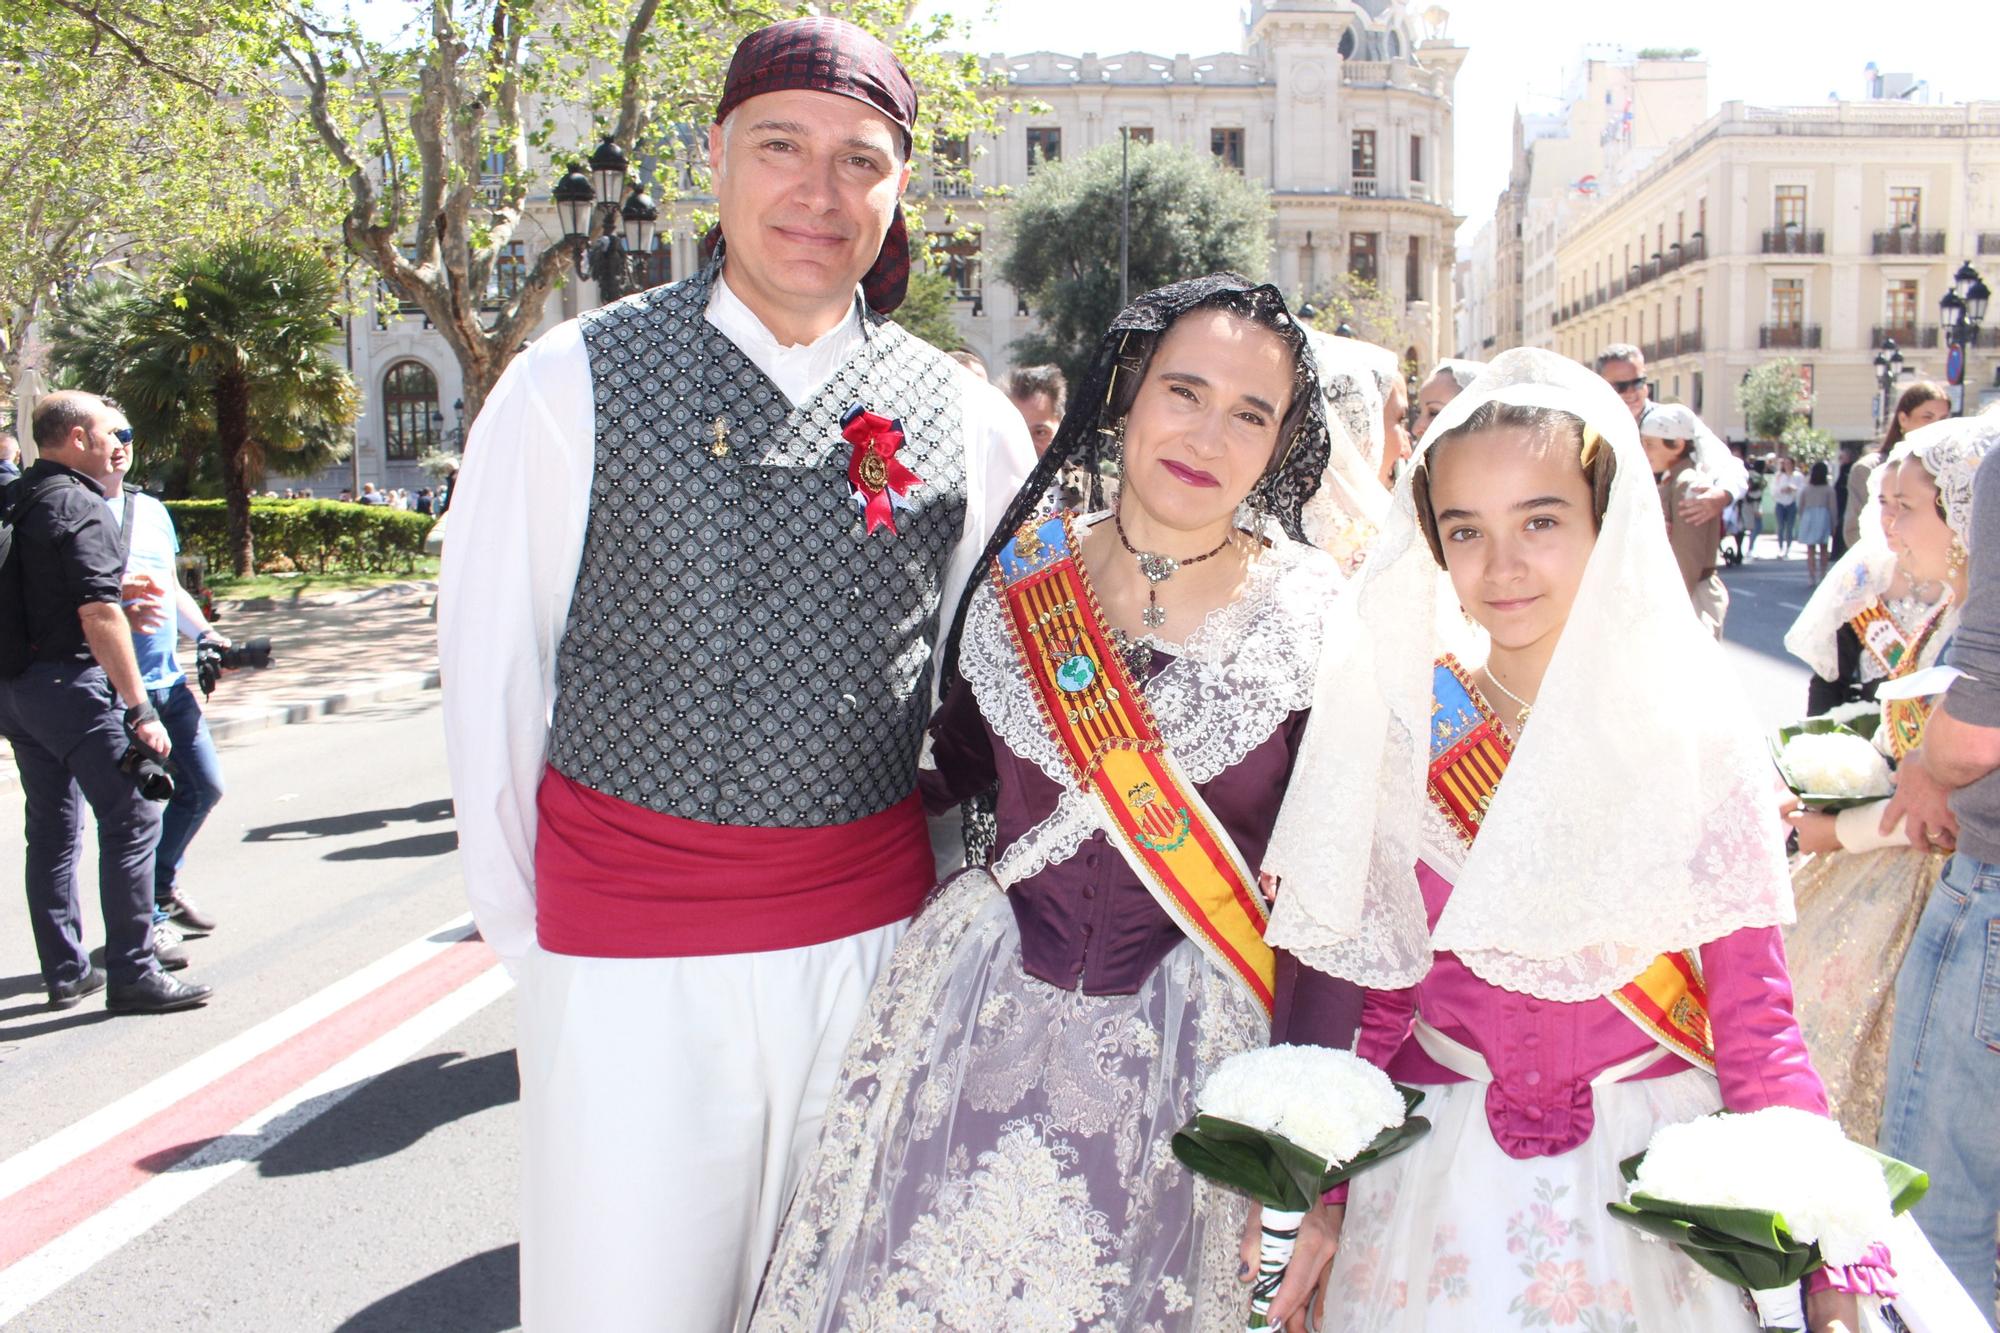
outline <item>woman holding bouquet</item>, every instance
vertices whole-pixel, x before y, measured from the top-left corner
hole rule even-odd
[[[1770,761],[1713,639],[1688,612],[1632,416],[1599,377],[1547,351],[1506,352],[1440,415],[1396,495],[1382,538],[1349,599],[1361,631],[1330,628],[1317,705],[1267,863],[1282,878],[1269,937],[1333,983],[1367,987],[1359,1053],[1423,1092],[1433,1131],[1402,1155],[1355,1178],[1326,1291],[1326,1327],[1347,1330],[1480,1330],[1553,1326],[1655,1332],[1754,1328],[1741,1293],[1605,1213],[1625,1193],[1618,1162],[1645,1149],[1656,1128],[1718,1110],[1790,1106],[1824,1115],[1827,1103],[1793,1016],[1780,928],[1791,916],[1783,827],[1771,799]],[[1342,1217],[1334,1206],[1313,1220],[1274,1314],[1289,1313]],[[1856,1326],[1854,1297],[1831,1289],[1812,1297],[1812,1327]]]
[[[752,1327],[767,1330],[916,1327],[984,1332],[1014,1326],[1145,1331],[1242,1328],[1248,1305],[1236,1258],[1246,1210],[1240,1197],[1198,1181],[1173,1158],[1169,1141],[1192,1113],[1194,1091],[1220,1060],[1266,1043],[1275,984],[1255,877],[1311,698],[1323,622],[1342,578],[1332,559],[1298,541],[1300,508],[1327,463],[1321,400],[1303,337],[1276,290],[1225,275],[1183,282],[1143,297],[1118,316],[1061,430],[994,540],[986,578],[969,589],[947,647],[926,794],[939,809],[997,784],[995,857],[944,884],[902,942],[850,1050],[818,1151],[791,1209]],[[1117,507],[1108,515],[1036,517],[1036,504],[1060,469],[1110,453],[1123,461]]]
[[[1804,857],[1792,876],[1799,921],[1786,932],[1800,1019],[1835,1113],[1852,1136],[1866,1143],[1875,1139],[1884,1084],[1896,972],[1950,847],[1942,844],[1913,847],[1903,824],[1884,833],[1880,826],[1887,799],[1832,814],[1797,810],[1791,816]],[[1936,665],[1953,632],[1965,597],[1973,477],[1992,440],[1978,419],[1955,419],[1920,428],[1896,446],[1877,470],[1876,494],[1860,523],[1860,539],[1817,590],[1786,637],[1786,647],[1815,671],[1816,683],[1837,678],[1852,647],[1856,676],[1873,688]],[[1920,746],[1932,697],[1868,703],[1874,745],[1893,763]]]

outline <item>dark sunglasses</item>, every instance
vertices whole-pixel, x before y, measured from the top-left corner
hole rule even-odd
[[[129,428],[112,429],[109,433],[122,444],[131,445],[135,433]]]
[[[1618,393],[1623,395],[1643,386],[1647,382],[1643,377],[1629,379],[1609,381],[1611,387]]]

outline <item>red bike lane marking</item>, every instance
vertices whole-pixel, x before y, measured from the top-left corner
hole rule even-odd
[[[304,1084],[493,967],[496,956],[477,935],[451,944],[434,956],[6,1198],[0,1200],[0,1271],[58,1238]]]

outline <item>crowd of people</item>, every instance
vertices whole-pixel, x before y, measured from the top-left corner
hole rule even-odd
[[[8,741],[21,782],[25,815],[25,885],[33,934],[50,1009],[65,1010],[102,991],[112,1013],[165,1013],[198,1007],[210,998],[212,987],[175,975],[190,965],[186,939],[208,935],[216,925],[181,883],[189,847],[225,791],[220,763],[199,702],[177,655],[181,638],[218,650],[230,647],[177,577],[179,544],[170,514],[157,500],[123,484],[132,460],[133,433],[122,412],[96,395],[65,390],[38,400],[31,422],[38,459],[6,483],[0,506],[10,534],[0,578],[0,737]],[[78,868],[87,805],[98,828],[100,906],[107,936],[103,966],[92,962],[84,943]]]
[[[1753,1329],[1746,1294],[1604,1214],[1654,1131],[1715,1112],[1791,1107],[1932,1170],[1918,1219],[1804,1284],[1811,1330],[1991,1325],[2000,1143],[1976,1108],[1998,1088],[1988,943],[2000,933],[2000,584],[2000,470],[1979,471],[2000,419],[1915,424],[1875,462],[1853,547],[1818,587],[1801,651],[1849,706],[1875,690],[1895,796],[1833,820],[1788,799],[1722,653],[1721,536],[1766,494],[1809,550],[1838,535],[1827,476],[1766,485],[1685,407],[1654,402],[1639,349],[1612,346],[1589,367],[1535,349],[1435,367],[1412,395],[1392,353],[1304,328],[1275,289],[1224,273],[1170,284],[1121,311],[1077,384],[1037,366],[992,383],[977,355],[938,353],[888,321],[908,278],[902,214],[917,96],[891,52],[838,19],[776,22],[738,47],[708,136],[720,220],[702,270],[554,329],[513,362],[474,427],[439,607],[446,730],[467,885],[482,932],[518,979],[523,1120],[522,1311],[527,1327],[1240,1329],[1248,1316],[1248,1201],[1183,1169],[1169,1146],[1205,1079],[1228,1057],[1275,1041],[1347,1048],[1422,1091],[1431,1133],[1307,1212],[1271,1318],[1288,1329]]]

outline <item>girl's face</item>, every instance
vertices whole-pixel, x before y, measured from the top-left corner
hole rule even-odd
[[[1277,333],[1227,312],[1198,309],[1177,320],[1158,341],[1126,420],[1124,493],[1155,522],[1180,532],[1199,532],[1228,522],[1270,465],[1293,388],[1294,357]]]
[[[1947,579],[1952,573],[1951,555],[1956,536],[1937,510],[1938,491],[1933,479],[1918,460],[1907,459],[1885,469],[1881,490],[1882,520],[1885,534],[1903,572],[1917,582],[1930,583]]]
[[[1516,651],[1554,642],[1566,622],[1597,537],[1591,489],[1574,445],[1561,440],[1550,442],[1527,428],[1509,427],[1453,439],[1429,467],[1430,500],[1451,581],[1463,608],[1491,637],[1496,646]]]
[[[1949,415],[1949,404],[1942,399],[1928,399],[1908,411],[1898,413],[1897,418],[1903,434],[1907,435],[1922,427],[1944,419]]]

